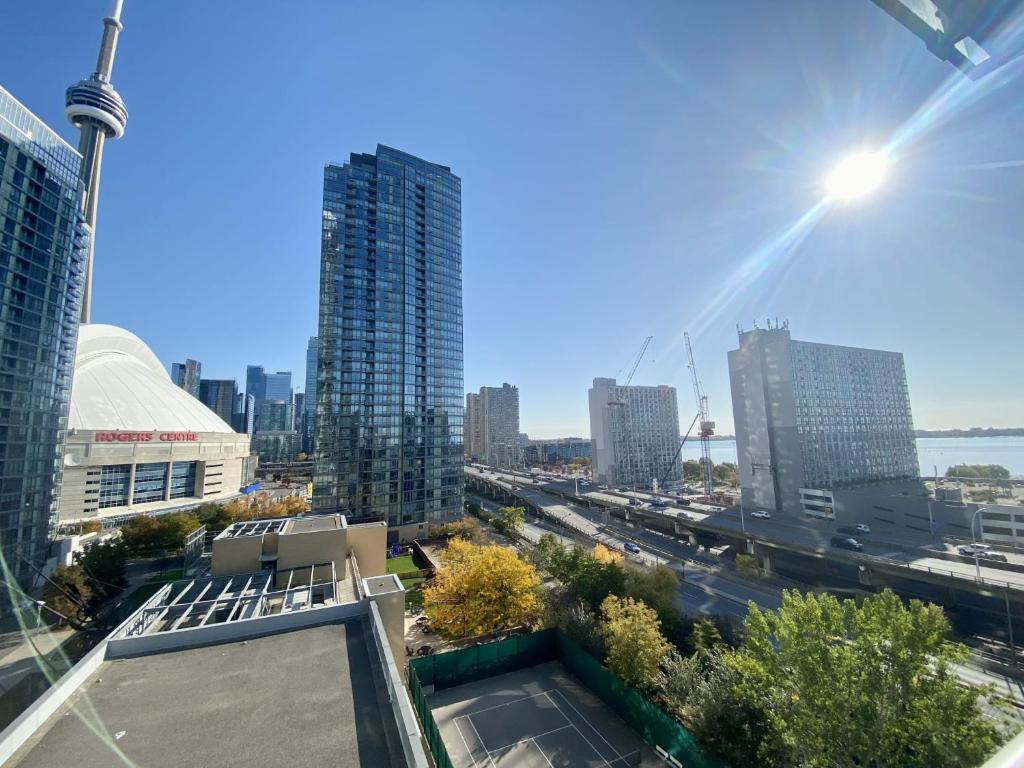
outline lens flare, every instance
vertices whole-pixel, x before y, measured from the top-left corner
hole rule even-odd
[[[889,159],[886,153],[861,151],[851,155],[842,160],[829,174],[825,184],[831,200],[853,200],[871,194],[884,180],[889,163]]]

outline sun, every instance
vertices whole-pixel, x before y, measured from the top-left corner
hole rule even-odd
[[[826,184],[829,198],[833,200],[851,200],[860,198],[873,192],[884,180],[889,163],[889,159],[886,153],[861,151],[847,157],[837,164],[827,177]]]

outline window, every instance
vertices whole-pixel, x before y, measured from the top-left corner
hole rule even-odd
[[[126,506],[128,502],[128,497],[131,466],[123,463],[123,465],[107,465],[102,467],[100,478],[100,488],[99,505],[100,509],[119,506]]]
[[[132,504],[140,504],[155,501],[163,500],[167,485],[167,471],[168,465],[165,461],[157,463],[141,463],[136,465],[133,498]]]
[[[196,472],[196,462],[174,462],[171,469],[170,490],[170,499],[193,497],[195,494]]]

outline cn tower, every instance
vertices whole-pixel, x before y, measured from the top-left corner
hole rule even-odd
[[[81,175],[85,188],[85,219],[92,231],[87,255],[81,319],[82,324],[90,322],[92,290],[93,258],[101,166],[105,140],[119,138],[123,135],[128,116],[123,100],[110,82],[119,33],[123,29],[120,19],[123,0],[114,0],[110,15],[104,19],[104,29],[96,69],[92,75],[67,89],[65,117],[81,132],[79,151],[82,156]]]

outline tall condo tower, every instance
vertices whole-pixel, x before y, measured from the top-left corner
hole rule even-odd
[[[116,139],[123,135],[128,117],[127,110],[121,97],[110,82],[119,33],[123,29],[120,19],[123,0],[114,0],[110,15],[104,19],[104,29],[96,69],[92,75],[67,89],[65,117],[81,132],[79,151],[82,157],[81,176],[85,186],[85,219],[93,234],[88,246],[81,316],[81,322],[89,323],[91,314],[93,259],[100,176],[104,143],[107,138]]]
[[[342,512],[351,522],[386,519],[393,542],[426,535],[428,526],[461,517],[463,502],[463,375],[461,181],[449,168],[379,145],[376,154],[352,154],[348,163],[326,165],[324,176],[313,508],[317,514]]]

